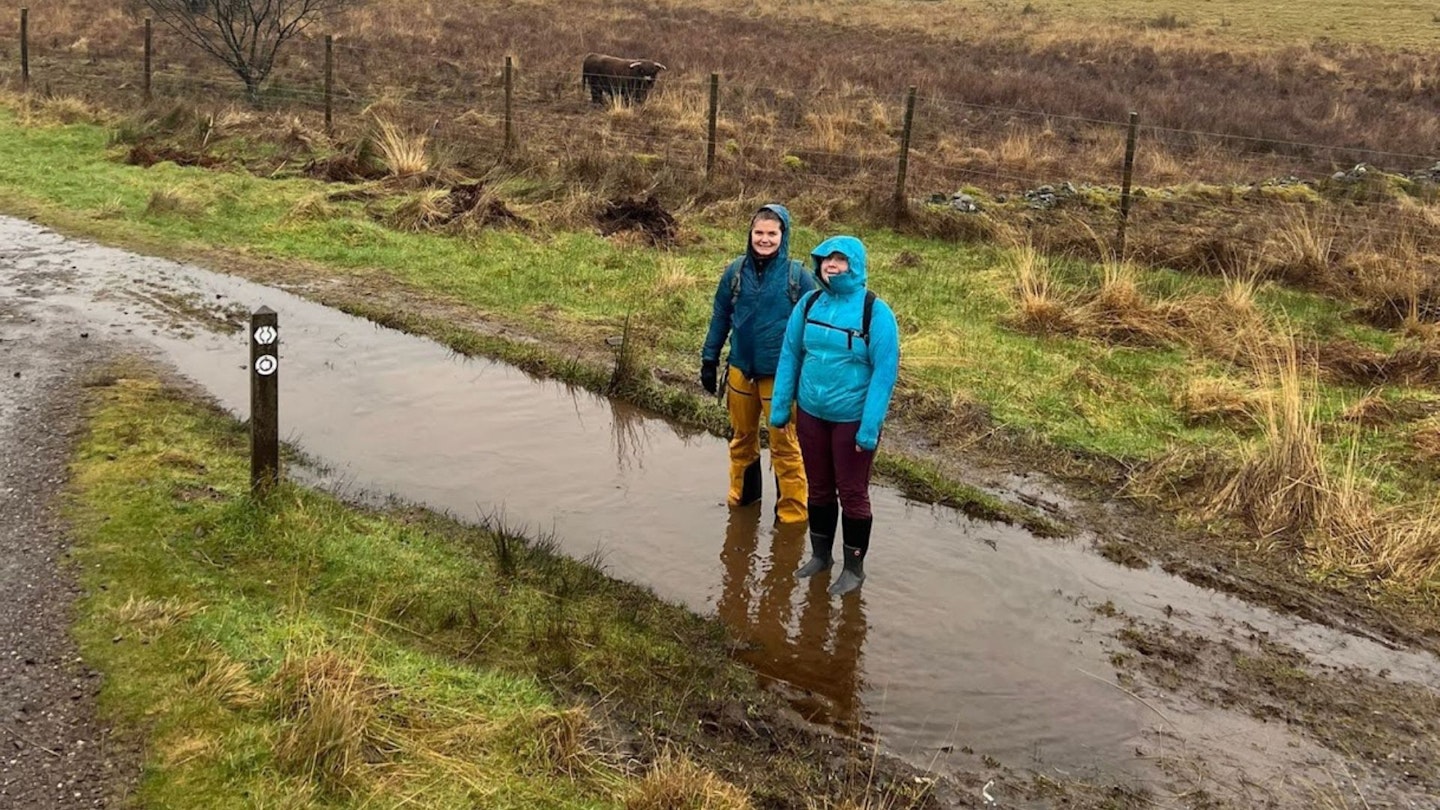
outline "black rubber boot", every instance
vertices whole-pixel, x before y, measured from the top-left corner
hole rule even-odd
[[[808,578],[828,570],[833,563],[833,543],[840,509],[838,504],[808,505],[808,514],[812,557],[794,573],[798,578]]]
[[[758,501],[762,498],[762,472],[761,463],[758,459],[744,469],[742,489],[739,506],[747,506]]]
[[[867,553],[873,518],[856,518],[844,517],[843,522],[844,535],[843,554],[843,569],[840,575],[830,587],[828,592],[833,596],[843,596],[859,588],[865,578],[863,561]]]

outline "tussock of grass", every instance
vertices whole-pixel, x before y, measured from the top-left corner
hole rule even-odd
[[[660,760],[632,789],[624,798],[625,810],[752,810],[753,805],[744,793],[706,769],[683,757],[671,755]]]
[[[362,672],[363,662],[331,650],[319,650],[312,653],[290,653],[274,677],[277,712],[285,724],[276,748],[277,760],[283,769],[316,783],[326,791],[340,791],[360,781],[356,771],[379,754],[384,735],[379,723],[379,704],[386,694],[384,688]]]
[[[1176,407],[1189,424],[1220,424],[1240,428],[1248,426],[1263,412],[1263,395],[1235,380],[1226,378],[1193,378],[1187,382],[1177,398]]]
[[[1018,308],[1017,321],[1020,328],[1040,334],[1072,332],[1075,328],[1069,304],[1059,298],[1044,258],[1031,247],[1027,246],[1011,252]]]
[[[433,229],[449,221],[452,215],[448,191],[441,189],[427,189],[409,194],[395,207],[387,217],[387,224],[399,230],[415,232]]]
[[[1317,578],[1354,583],[1407,598],[1440,599],[1440,498],[1429,492],[1416,502],[1385,505],[1376,498],[1373,485],[1357,465],[1355,440],[1351,438],[1349,459],[1338,465],[1329,456],[1317,413],[1315,369],[1307,373],[1293,348],[1277,357],[1260,379],[1269,393],[1245,407],[1258,409],[1259,436],[1242,446],[1234,458],[1180,450],[1141,476],[1137,490],[1154,494],[1169,486],[1172,496],[1188,502],[1205,517],[1239,517],[1252,527],[1261,546],[1293,552]],[[1350,418],[1364,419],[1391,408],[1368,396],[1346,412]]]
[[[1301,211],[1287,216],[1274,236],[1273,247],[1276,263],[1286,277],[1296,280],[1320,283],[1326,281],[1334,255],[1336,240],[1336,230],[1332,223],[1326,223],[1323,214]]]
[[[428,136],[407,134],[399,126],[384,118],[377,118],[376,122],[377,134],[374,140],[378,148],[381,159],[392,177],[402,177],[425,174],[432,166],[428,150]]]
[[[1292,348],[1292,353],[1279,357],[1268,379],[1276,393],[1262,401],[1264,409],[1260,422],[1262,436],[1243,450],[1235,476],[1211,496],[1212,509],[1242,514],[1264,537],[1273,537],[1288,529],[1302,534],[1319,525],[1325,497],[1331,492],[1331,479],[1324,460],[1323,443],[1314,408],[1313,381],[1307,383]]]
[[[164,216],[171,215],[186,218],[200,217],[203,213],[204,206],[189,196],[184,190],[177,188],[161,188],[153,191],[150,195],[145,208],[145,214],[153,216]]]

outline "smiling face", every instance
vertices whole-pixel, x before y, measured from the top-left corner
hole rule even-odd
[[[781,222],[773,218],[758,217],[752,222],[750,234],[750,242],[751,248],[755,255],[762,258],[767,258],[775,255],[779,249],[782,240],[783,230]]]
[[[851,270],[849,260],[843,253],[833,252],[821,260],[819,267],[822,275],[827,280],[835,276],[847,273]]]

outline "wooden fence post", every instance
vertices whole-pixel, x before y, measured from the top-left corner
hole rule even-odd
[[[22,85],[22,92],[28,94],[30,81],[28,35],[28,7],[21,7],[20,12],[20,50]]]
[[[709,181],[713,171],[716,150],[719,78],[719,73],[711,72],[710,77],[709,89],[708,132],[705,177]]]
[[[507,54],[504,65],[504,88],[505,92],[504,113],[504,151],[508,152],[515,146],[513,123],[513,57]]]
[[[278,394],[278,358],[279,338],[277,313],[263,305],[251,315],[251,359],[251,491],[254,496],[262,496],[280,480],[279,461]]]
[[[1116,255],[1117,260],[1124,260],[1126,248],[1126,231],[1132,196],[1131,190],[1136,143],[1138,114],[1132,110],[1129,115],[1129,122],[1123,168],[1119,218],[1117,234]]]
[[[324,125],[327,136],[333,136],[333,34],[325,34],[324,84]]]
[[[144,102],[147,106],[153,101],[152,88],[152,57],[153,51],[152,20],[149,16],[144,19],[144,75],[143,80]]]
[[[916,87],[911,85],[908,89],[904,114],[901,144],[894,197],[894,218],[897,223],[903,218],[906,208],[905,197],[905,186],[908,163],[908,154],[911,142],[914,109],[916,98]]]

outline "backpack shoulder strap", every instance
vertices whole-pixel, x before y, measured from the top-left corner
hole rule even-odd
[[[873,313],[874,303],[877,297],[875,293],[867,289],[864,301],[862,313],[861,338],[868,341],[871,323]]]
[[[791,259],[790,262],[788,282],[788,289],[789,297],[792,307],[797,303],[804,293],[801,288],[800,279],[808,270],[804,263],[797,259]]]
[[[822,291],[818,289],[810,291],[806,297],[802,312],[802,320],[808,320],[810,312],[820,295]]]
[[[732,311],[740,294],[741,284],[741,274],[744,257],[742,256],[734,260],[727,266],[726,273],[730,275],[730,283],[731,302]]]

